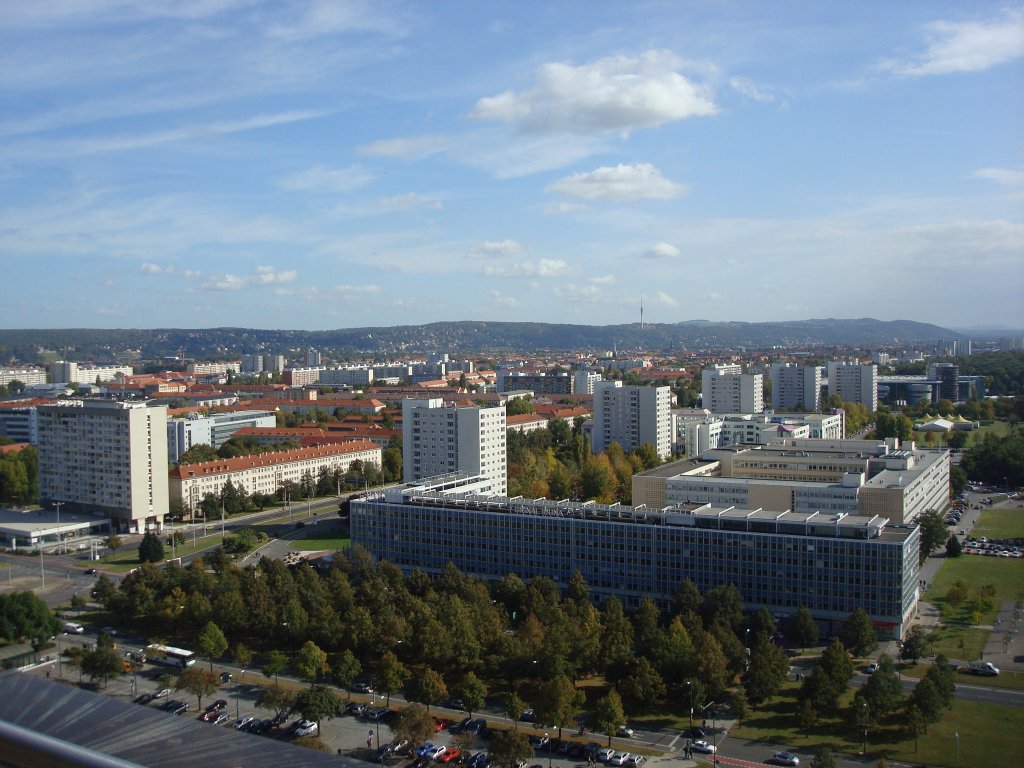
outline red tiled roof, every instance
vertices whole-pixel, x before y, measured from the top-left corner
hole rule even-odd
[[[338,456],[350,453],[380,449],[371,441],[351,440],[343,443],[333,444],[226,459],[179,466],[170,471],[170,478],[182,480],[200,476],[211,476],[236,472],[259,466],[268,466],[330,456]]]

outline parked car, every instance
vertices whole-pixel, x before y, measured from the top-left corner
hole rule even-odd
[[[216,700],[207,707],[207,711],[220,711],[226,708],[228,703],[227,701],[223,699]]]
[[[307,720],[300,720],[294,732],[297,737],[314,736],[318,734],[318,727],[315,722]]]
[[[774,753],[766,762],[771,765],[786,766],[799,766],[799,759],[794,755],[788,752],[783,751]]]
[[[598,761],[605,763],[609,763],[616,753],[615,749],[608,748],[604,748],[599,750],[596,756]]]
[[[393,747],[389,744],[385,744],[375,751],[371,758],[372,762],[380,763],[384,763],[387,758],[393,753]]]
[[[219,712],[212,722],[215,725],[220,725],[230,720],[230,715],[225,712]]]
[[[156,692],[153,696],[154,699],[159,699],[167,697],[171,694],[171,689],[165,688]]]
[[[97,575],[98,573],[98,569],[94,568],[90,568],[84,571],[85,575]]]
[[[636,768],[640,766],[645,762],[646,758],[642,755],[631,755],[628,761],[627,760],[627,765],[632,766]]]
[[[610,764],[618,766],[624,766],[629,762],[632,756],[629,752],[621,751],[623,752],[617,752],[609,761]]]
[[[691,743],[691,751],[707,754],[714,754],[716,751],[716,747],[705,740],[698,740]]]
[[[364,715],[369,707],[365,704],[354,702],[350,702],[346,708],[345,713],[353,716],[360,717]]]
[[[247,729],[250,724],[255,720],[254,716],[242,716],[237,719],[234,727],[238,730],[243,730]]]
[[[446,747],[442,752],[438,754],[436,758],[439,763],[450,763],[458,758],[462,754],[461,749],[454,747]]]
[[[155,698],[153,694],[149,693],[138,695],[134,700],[134,703],[141,704],[147,704]]]
[[[468,760],[467,764],[468,768],[488,768],[490,761],[488,755],[484,752],[480,752],[475,754]]]
[[[626,725],[622,725],[617,728],[616,734],[618,737],[629,738],[633,737],[634,733],[634,730]]]
[[[692,739],[702,739],[706,738],[706,732],[699,727],[694,726],[684,733],[685,736]]]
[[[879,663],[873,662],[866,667],[865,666],[864,673],[868,675],[873,674],[878,671],[879,667]]]
[[[416,753],[419,757],[423,757],[435,749],[436,745],[431,742],[426,742],[416,749]]]
[[[232,681],[232,674],[225,672],[220,673],[220,679],[222,683],[226,683]]]
[[[356,681],[352,686],[352,691],[360,693],[373,693],[374,691],[371,683],[367,681]]]
[[[178,715],[184,714],[189,711],[190,707],[189,703],[183,702],[178,702],[178,706],[170,710],[173,714]]]

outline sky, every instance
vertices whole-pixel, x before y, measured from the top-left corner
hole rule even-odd
[[[245,327],[313,330],[463,320],[606,324],[640,322],[669,323],[697,319],[757,322],[831,317],[917,320],[955,327],[1004,325],[1024,329],[1024,4],[971,1],[760,2],[733,0],[676,2],[385,0],[0,0],[0,190],[1,328]]]

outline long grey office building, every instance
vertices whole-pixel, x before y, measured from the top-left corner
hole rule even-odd
[[[677,586],[690,577],[702,592],[731,581],[742,593],[747,611],[765,607],[780,619],[794,614],[801,605],[808,606],[826,634],[834,631],[857,606],[867,611],[882,637],[902,637],[914,614],[919,596],[919,529],[914,525],[894,525],[883,517],[718,508],[707,505],[679,505],[656,509],[541,499],[506,498],[490,495],[487,482],[481,477],[450,476],[436,482],[427,481],[374,493],[351,504],[351,540],[406,572],[417,569],[437,575],[449,560],[466,573],[497,580],[512,572],[525,580],[546,575],[563,588],[578,570],[599,600],[615,594],[630,609],[648,597],[667,608]]]

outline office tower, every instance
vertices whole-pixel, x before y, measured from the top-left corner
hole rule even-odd
[[[592,449],[594,453],[604,452],[611,443],[618,443],[627,453],[646,443],[651,444],[662,459],[669,458],[672,449],[671,391],[670,387],[623,386],[620,381],[598,381],[594,386]]]
[[[764,411],[763,374],[743,374],[740,366],[736,364],[714,365],[702,371],[702,406],[709,411],[719,413],[759,413]]]
[[[877,383],[877,365],[833,361],[828,363],[828,389],[829,395],[838,394],[843,403],[860,403],[866,406],[869,411],[874,412],[878,410]]]
[[[821,369],[817,366],[803,366],[790,363],[779,363],[771,365],[769,374],[772,387],[772,410],[788,409],[809,412],[816,412],[820,410]]]

